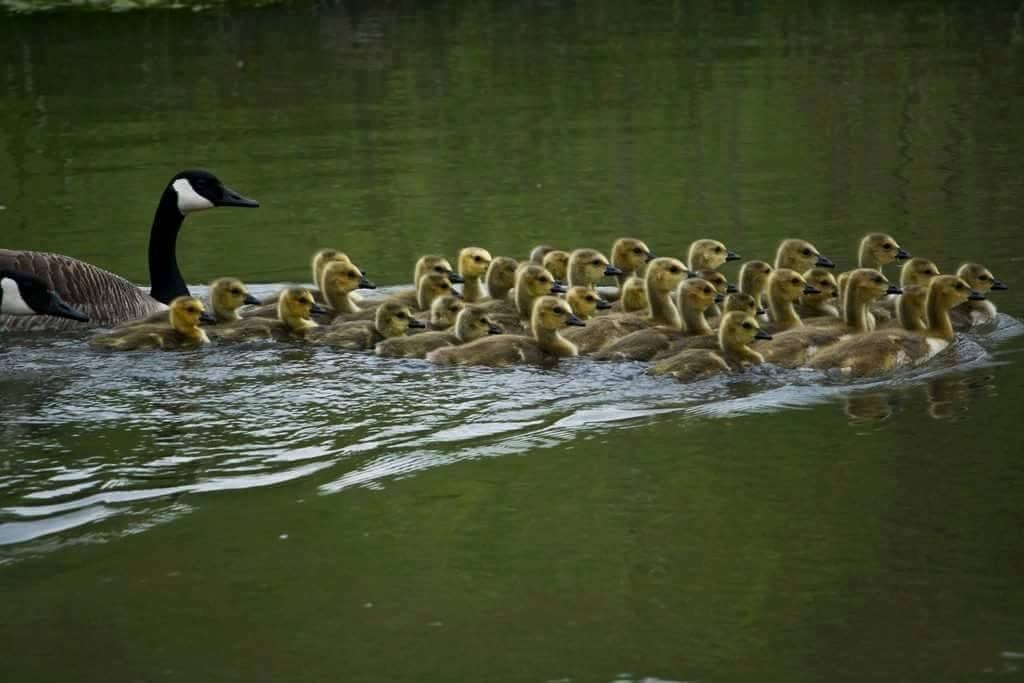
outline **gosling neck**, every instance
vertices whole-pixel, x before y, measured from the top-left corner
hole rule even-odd
[[[686,302],[681,302],[682,329],[688,334],[695,335],[708,335],[713,334],[713,330],[708,323],[704,311],[693,305],[686,305]]]
[[[874,319],[869,313],[870,298],[863,289],[848,286],[845,295],[845,302],[843,308],[843,318],[846,325],[858,332],[869,332],[874,328]]]
[[[897,309],[898,318],[902,328],[912,332],[925,332],[927,327],[924,321],[924,313],[922,305],[925,293],[913,291],[909,285],[898,298]]]
[[[535,338],[541,350],[546,353],[561,357],[569,357],[578,355],[578,349],[576,345],[566,339],[556,330],[547,329],[535,324],[530,326],[532,326]]]
[[[485,296],[482,285],[481,280],[479,275],[463,275],[464,282],[462,290],[463,299],[468,303],[473,303],[482,300]]]
[[[226,305],[215,300],[210,303],[212,303],[213,311],[218,323],[225,322],[234,322],[241,319],[237,311],[237,308]]]
[[[737,340],[728,336],[724,326],[719,332],[719,346],[723,356],[726,360],[732,364],[760,364],[764,362],[762,354],[754,351],[746,344],[741,343]]]
[[[858,259],[858,267],[872,269],[881,272],[882,270],[882,265],[871,253],[870,243],[866,240],[860,244]]]
[[[926,310],[928,326],[926,333],[928,336],[941,338],[952,342],[956,336],[950,319],[948,307],[941,296],[935,296],[933,291],[929,290],[926,301]]]
[[[343,291],[331,288],[327,289],[320,288],[328,305],[338,314],[347,314],[359,312],[361,310],[351,297],[351,291]]]
[[[531,292],[529,286],[523,285],[515,287],[515,301],[517,310],[522,318],[528,320],[530,319],[534,303],[538,297]]]
[[[840,317],[837,309],[830,301],[831,297],[824,295],[808,295],[802,298],[801,303],[804,309],[811,315],[817,316]]]
[[[802,322],[795,309],[793,301],[785,299],[780,295],[774,294],[769,297],[769,311],[771,320],[780,331],[802,326]]]

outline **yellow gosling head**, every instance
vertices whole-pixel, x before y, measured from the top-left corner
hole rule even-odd
[[[433,273],[446,276],[453,283],[458,283],[462,282],[462,278],[454,270],[446,258],[438,255],[424,255],[419,258],[414,269],[414,283],[419,283],[424,275]]]
[[[568,325],[585,326],[584,322],[573,313],[568,303],[558,298],[551,296],[542,296],[535,301],[531,318],[532,329],[536,332],[541,331],[554,332]]]
[[[311,318],[313,312],[320,313],[325,312],[324,308],[316,303],[310,291],[303,287],[286,287],[280,294],[278,300],[278,318],[294,330],[300,330],[318,326]]]
[[[595,249],[575,249],[570,255],[568,270],[568,283],[572,286],[593,286],[605,276],[613,276],[621,274],[621,270],[611,264],[605,256]]]
[[[651,260],[656,257],[643,241],[634,238],[624,237],[616,240],[613,245],[611,253],[611,263],[625,274],[632,274],[641,270]]]
[[[769,278],[769,298],[781,303],[795,303],[805,294],[817,294],[818,290],[808,284],[802,275],[794,270],[786,268],[780,268],[774,270]]]
[[[789,238],[781,241],[776,254],[775,268],[785,268],[802,272],[814,267],[834,268],[834,263],[829,259],[821,254],[813,244],[805,240]]]
[[[769,340],[773,338],[762,330],[755,317],[741,311],[732,311],[724,314],[719,329],[719,340],[722,348],[733,350],[748,346],[756,340]]]
[[[984,293],[972,289],[966,280],[954,275],[940,275],[933,278],[929,286],[927,298],[929,311],[933,310],[933,305],[946,310],[969,300],[985,300]]]
[[[914,257],[907,260],[901,268],[900,279],[901,286],[906,287],[914,285],[923,286],[927,286],[934,277],[941,274],[940,270],[934,262],[922,257]]]
[[[620,299],[622,310],[624,312],[640,312],[646,310],[649,305],[644,278],[634,275],[626,280],[623,284]]]
[[[532,298],[555,293],[565,293],[565,288],[556,284],[553,275],[543,267],[531,264],[519,266],[515,289],[524,291]]]
[[[763,314],[764,311],[751,295],[743,293],[735,293],[727,295],[723,307],[723,312],[741,312],[751,316]]]
[[[571,287],[566,295],[566,300],[575,314],[583,320],[588,320],[593,317],[597,310],[603,310],[611,308],[611,304],[606,301],[597,294],[597,292],[589,288],[581,286]]]
[[[879,271],[871,268],[859,268],[850,272],[846,287],[847,297],[847,302],[854,293],[859,297],[862,302],[868,303],[888,294],[901,294],[900,288],[890,283],[886,277]],[[847,307],[844,302],[844,309]]]
[[[186,336],[196,338],[206,338],[205,333],[199,329],[200,321],[212,321],[211,317],[205,314],[206,309],[200,299],[190,296],[181,296],[174,299],[169,305],[168,309],[169,323],[174,330]]]
[[[513,257],[499,256],[493,259],[486,275],[486,286],[491,297],[502,300],[515,285],[516,272],[519,264]]]
[[[465,307],[464,302],[459,298],[453,295],[445,295],[436,297],[430,306],[430,326],[436,330],[444,330],[450,328],[455,322],[457,316]]]
[[[763,261],[757,260],[745,261],[741,267],[738,279],[740,292],[756,295],[762,293],[766,288],[768,279],[773,269],[771,265]]]
[[[728,282],[727,278],[722,274],[714,270],[704,269],[697,271],[691,271],[690,277],[696,277],[704,280],[711,284],[717,292],[725,294],[736,291],[735,286],[731,286]]]
[[[318,286],[321,280],[323,271],[328,264],[332,262],[351,263],[349,257],[344,253],[336,249],[330,248],[324,248],[315,252],[312,258],[311,262],[313,278],[313,283]]]
[[[249,293],[241,280],[231,277],[225,277],[214,280],[210,286],[210,302],[216,317],[220,321],[239,320],[237,309],[243,305],[248,304],[258,305],[261,301]]]
[[[358,267],[350,262],[339,262],[329,262],[324,269],[321,286],[326,298],[330,301],[331,295],[343,295],[359,289],[376,289],[375,285],[365,277]]]
[[[703,312],[720,298],[718,290],[708,281],[702,278],[689,278],[681,283],[678,290],[678,305],[681,311],[692,311]]]
[[[441,274],[436,272],[430,272],[420,278],[417,288],[417,300],[420,310],[429,310],[433,302],[438,296],[450,295],[462,298],[454,288],[450,280],[450,275]]]
[[[957,275],[963,279],[968,285],[979,292],[986,293],[993,290],[998,291],[1008,290],[1008,288],[1003,282],[995,278],[993,274],[986,267],[979,263],[968,262],[961,265],[957,271]]]
[[[527,262],[537,265],[543,265],[544,256],[556,248],[549,245],[537,245],[532,249],[528,258]]]
[[[647,267],[645,281],[649,296],[653,292],[665,293],[672,292],[688,276],[688,271],[682,262],[677,259],[669,257],[659,257],[652,260]]]
[[[487,250],[477,247],[467,247],[460,250],[458,258],[459,274],[464,278],[480,279],[484,277],[493,259],[491,255]]]
[[[898,260],[905,260],[911,258],[910,254],[900,246],[892,236],[882,233],[869,233],[862,238],[859,248],[859,260],[861,267],[880,267]]]
[[[570,256],[567,252],[560,250],[551,250],[543,257],[543,267],[547,269],[556,279],[563,282],[567,281],[568,265]]]
[[[801,297],[804,304],[827,302],[838,295],[839,289],[837,281],[832,272],[828,269],[817,267],[808,270],[803,273],[804,280],[820,292],[816,294],[808,294]]]
[[[499,334],[504,331],[500,326],[490,319],[485,310],[477,306],[469,305],[459,312],[455,322],[455,333],[461,342],[465,343],[493,334]]]
[[[388,338],[404,335],[411,328],[421,328],[425,327],[424,323],[414,318],[412,313],[408,307],[398,302],[387,302],[379,306],[375,314],[374,323],[376,329],[383,337]]]
[[[700,239],[691,243],[687,257],[689,266],[693,271],[708,270],[716,270],[727,261],[738,260],[740,256],[728,250],[722,242],[711,239]]]

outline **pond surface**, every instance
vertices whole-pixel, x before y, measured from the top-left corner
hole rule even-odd
[[[66,252],[144,283],[148,225],[161,186],[180,168],[204,166],[264,205],[256,212],[213,211],[188,219],[178,257],[193,284],[231,273],[269,293],[281,282],[306,281],[309,253],[323,245],[344,248],[384,286],[406,285],[416,256],[474,245],[521,258],[534,243],[607,248],[622,234],[643,237],[658,254],[683,255],[691,239],[713,235],[747,257],[770,258],[780,237],[802,236],[847,268],[863,232],[883,229],[950,272],[964,259],[981,260],[1012,288],[994,300],[1003,312],[997,327],[966,336],[931,366],[891,378],[853,383],[771,368],[689,386],[646,376],[642,364],[572,361],[552,370],[437,369],[427,364],[260,343],[173,354],[100,354],[87,349],[83,335],[5,337],[0,346],[0,671],[16,681],[344,680],[349,681],[957,681],[1024,678],[1024,461],[1020,454],[1024,233],[1024,10],[1018,3],[798,2],[606,2],[369,3],[354,11],[323,2],[230,13],[150,12],[0,16],[0,246]]]

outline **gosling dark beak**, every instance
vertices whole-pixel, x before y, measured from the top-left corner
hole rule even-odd
[[[767,311],[762,307],[759,306],[756,310],[756,314],[759,315],[766,315]]]
[[[464,278],[460,275],[456,273],[449,273],[447,277],[451,283],[456,284],[464,283]]]
[[[772,336],[763,330],[759,328],[756,333],[754,338],[758,340],[771,340]]]
[[[830,268],[834,268],[835,264],[831,260],[824,256],[819,254],[815,263],[816,267]]]
[[[563,281],[555,278],[554,283],[557,285],[563,286],[567,286],[566,282]]]
[[[408,326],[409,329],[418,329],[426,328],[426,324],[422,321],[415,318],[410,318]]]
[[[504,331],[502,327],[494,323],[489,323],[488,332],[489,335],[502,334]]]
[[[902,294],[903,292],[901,287],[895,284],[890,284],[886,291],[886,295],[895,295]]]
[[[972,290],[968,297],[968,300],[978,301],[987,300],[984,294],[976,290]]]
[[[725,296],[721,293],[716,293],[713,300],[715,304],[719,304],[725,301]]]
[[[727,262],[730,261],[740,260],[742,258],[741,255],[731,251],[727,251],[726,260]]]
[[[737,293],[738,293],[738,289],[736,285],[731,283],[727,283],[726,288],[726,293],[730,294]]]
[[[198,318],[201,323],[216,324],[217,320],[215,316],[211,313],[207,311],[203,311]]]
[[[261,305],[261,300],[250,293],[246,293],[242,303],[249,305]]]
[[[689,270],[687,270],[686,273],[687,278],[690,279],[700,277],[700,273],[695,271]]]
[[[818,294],[822,292],[810,284],[805,284],[803,291],[803,294],[807,295],[814,294]]]
[[[609,264],[605,269],[604,274],[606,276],[614,276],[621,275],[622,271],[618,267]]]
[[[358,288],[363,289],[376,289],[376,285],[371,281],[365,277],[364,273],[360,278]]]
[[[314,303],[309,310],[313,314],[328,314],[330,309],[318,303]]]
[[[457,290],[453,288],[450,293],[452,294],[450,295],[454,297],[457,299],[464,299],[462,293]]]
[[[898,248],[896,256],[896,260],[908,260],[913,256],[909,252],[902,248]]]
[[[81,322],[88,322],[89,318],[84,314],[70,306],[54,293],[51,295],[46,314],[53,316],[71,319]]]
[[[566,321],[568,325],[575,326],[585,326],[585,322],[574,314],[570,312]]]
[[[220,199],[213,201],[215,206],[230,207],[240,207],[255,208],[260,206],[258,201],[244,197],[228,187],[224,186],[222,188],[223,193]]]
[[[556,281],[552,286],[550,290],[550,294],[558,294],[567,292],[566,286]]]
[[[644,261],[648,263],[657,257],[652,252],[648,252],[645,254]]]
[[[612,304],[606,300],[599,298],[596,304],[596,308],[599,310],[606,310],[612,308]]]
[[[991,289],[997,291],[1005,291],[1009,289],[1007,285],[998,279],[994,279]]]

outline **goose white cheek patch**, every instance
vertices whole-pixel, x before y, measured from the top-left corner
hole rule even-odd
[[[0,313],[15,315],[34,315],[37,313],[32,310],[24,300],[16,282],[9,278],[2,278],[0,281],[0,291],[2,291],[2,297],[0,297]]]
[[[195,191],[190,182],[184,177],[174,181],[172,186],[177,195],[177,205],[182,214],[213,208],[214,204],[210,201]]]

